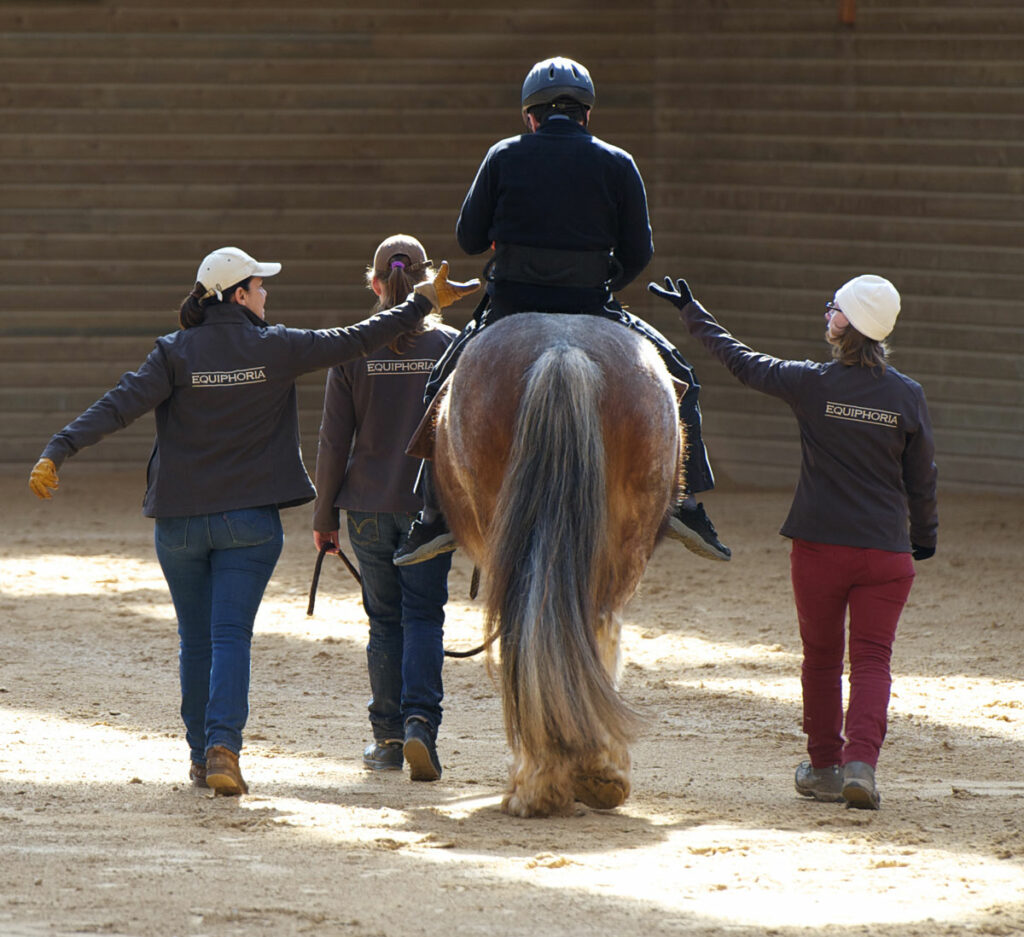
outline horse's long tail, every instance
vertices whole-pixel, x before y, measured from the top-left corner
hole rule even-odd
[[[562,342],[544,352],[527,373],[509,464],[491,523],[487,632],[499,634],[505,722],[510,744],[534,755],[560,749],[562,754],[583,752],[605,747],[609,740],[626,743],[631,733],[633,714],[621,699],[600,658],[595,635],[599,620],[611,610],[598,608],[598,578],[609,567],[608,516],[605,457],[600,407],[602,378],[599,367],[581,350]]]

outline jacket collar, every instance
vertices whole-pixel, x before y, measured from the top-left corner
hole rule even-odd
[[[266,328],[268,323],[254,314],[246,307],[230,302],[208,304],[204,320],[199,326],[229,322],[247,322],[260,328]]]
[[[535,133],[545,135],[563,135],[567,136],[578,135],[591,136],[590,131],[575,121],[567,119],[549,118],[538,129]]]

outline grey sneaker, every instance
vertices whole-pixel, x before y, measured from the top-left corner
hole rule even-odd
[[[435,743],[428,725],[424,719],[413,717],[406,721],[405,728],[404,756],[410,767],[410,778],[414,781],[435,781],[441,777],[442,769],[436,750]]]
[[[881,798],[877,790],[875,782],[875,770],[870,764],[860,761],[853,761],[846,764],[843,769],[842,796],[848,806],[853,808],[875,810],[879,809]]]
[[[413,565],[424,562],[444,553],[454,551],[456,547],[455,539],[449,530],[444,515],[439,515],[431,524],[424,524],[418,517],[411,525],[409,530],[393,555],[393,563],[397,566]]]
[[[667,536],[680,541],[692,552],[709,560],[729,561],[731,557],[731,550],[720,542],[715,529],[704,509],[702,503],[698,503],[695,508],[678,507],[669,517]]]
[[[364,766],[371,770],[377,771],[392,770],[401,770],[403,766],[403,742],[399,740],[376,741],[365,749],[363,755]]]
[[[825,768],[814,768],[808,760],[799,764],[795,773],[795,788],[800,795],[824,802],[843,802],[843,777],[842,768],[837,765]]]

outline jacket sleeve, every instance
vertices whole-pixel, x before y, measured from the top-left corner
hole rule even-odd
[[[339,367],[332,367],[327,376],[315,471],[316,500],[314,506],[313,529],[322,533],[340,530],[340,513],[335,503],[345,477],[349,458],[356,431],[356,422],[351,385],[343,369]]]
[[[137,371],[124,373],[117,384],[83,413],[51,438],[41,455],[52,460],[59,469],[64,461],[84,448],[95,444],[105,437],[127,426],[171,396],[174,385],[172,369],[158,343]]]
[[[406,331],[416,326],[432,309],[430,300],[412,292],[404,302],[348,327],[316,330],[286,329],[291,366],[295,375],[340,364],[346,361],[365,356],[383,347]]]
[[[618,206],[618,231],[613,255],[621,265],[622,271],[609,285],[612,292],[620,290],[634,280],[651,260],[654,250],[645,189],[642,178],[633,160],[627,157],[626,168],[620,190],[620,202]]]
[[[493,147],[482,162],[464,200],[456,226],[456,235],[459,246],[468,254],[473,255],[486,251],[491,245],[490,233],[493,222],[494,207],[496,202],[496,173],[492,164]]]
[[[926,547],[936,547],[938,522],[937,505],[937,467],[934,460],[935,450],[930,417],[923,392],[919,390],[918,418],[916,431],[908,435],[903,454],[902,465],[904,485],[907,495],[910,518],[910,536],[913,544]]]
[[[733,337],[713,316],[697,302],[693,300],[680,313],[681,319],[689,332],[742,383],[754,389],[792,403],[796,401],[800,382],[805,370],[805,363],[783,359],[758,353]]]

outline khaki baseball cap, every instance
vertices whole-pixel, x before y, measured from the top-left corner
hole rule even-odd
[[[283,266],[279,263],[260,263],[239,248],[229,246],[213,251],[205,257],[199,266],[196,281],[206,287],[208,294],[217,293],[219,297],[224,290],[252,276],[268,277],[278,274]]]
[[[402,234],[397,234],[386,239],[377,248],[374,256],[373,265],[374,275],[383,280],[390,276],[392,262],[405,262],[396,259],[400,255],[408,258],[410,266],[426,266],[429,262],[424,248],[420,241],[414,237]]]

